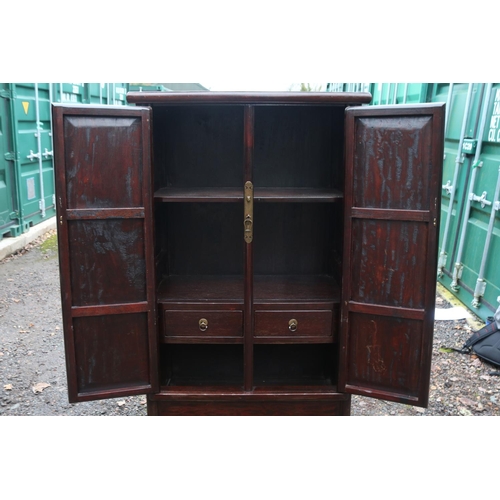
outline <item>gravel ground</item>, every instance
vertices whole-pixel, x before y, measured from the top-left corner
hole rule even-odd
[[[21,416],[52,416],[56,415],[87,416],[103,415],[110,416],[146,416],[146,396],[138,396],[73,404],[68,403],[61,314],[58,265],[55,231],[50,231],[17,254],[0,261],[0,415]],[[352,414],[356,416],[456,416],[485,415],[492,416],[500,414],[500,377],[488,375],[496,369],[476,357],[445,351],[442,347],[461,347],[473,330],[465,320],[437,321],[435,325],[429,408],[425,409],[353,396]],[[436,299],[436,307],[451,307],[439,294]]]

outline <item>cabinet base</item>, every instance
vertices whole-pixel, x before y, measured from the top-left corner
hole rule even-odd
[[[312,390],[282,388],[278,389],[266,388],[257,388],[249,392],[240,390],[214,389],[209,390],[198,388],[193,390],[179,387],[166,390],[156,394],[148,396],[148,416],[192,416],[196,415],[217,416],[237,416],[244,415],[267,416],[345,416],[350,415],[350,395],[336,392],[331,388],[325,389],[319,388]]]

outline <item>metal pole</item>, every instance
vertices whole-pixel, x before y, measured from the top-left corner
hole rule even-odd
[[[445,137],[447,133],[447,129],[451,108],[451,104],[453,88],[454,84],[450,82],[447,98],[446,104],[445,121]]]
[[[396,104],[397,102],[397,95],[398,87],[398,83],[395,83],[395,88],[394,93],[393,104]]]
[[[406,104],[407,100],[408,90],[408,83],[405,83],[404,91],[403,104]]]
[[[479,272],[474,293],[474,298],[472,302],[472,307],[479,308],[480,299],[484,294],[486,287],[486,282],[484,278],[485,269],[489,251],[495,218],[495,213],[500,210],[500,202],[499,198],[500,190],[500,166],[499,168],[497,182],[494,196],[492,206],[485,244]]]
[[[54,175],[53,154],[53,131],[52,114],[53,92],[52,83],[49,83],[49,112],[50,130],[49,134],[50,138],[51,151],[46,154],[48,155],[49,153],[52,157],[52,171]],[[52,197],[53,201],[54,209],[56,205],[56,199],[55,192]],[[53,176],[53,185],[55,185],[55,180]]]
[[[443,277],[443,270],[446,264],[447,254],[446,249],[452,212],[460,166],[463,162],[462,148],[466,130],[468,118],[470,113],[472,98],[471,100],[473,85],[471,82],[468,87],[468,88],[460,138],[459,141],[455,165],[453,182],[451,189],[450,197],[447,216],[445,226],[442,243],[442,247],[438,263],[438,277]]]
[[[37,155],[32,156],[37,156],[39,165],[40,198],[39,206],[41,211],[41,216],[44,217],[46,216],[45,205],[44,186],[43,177],[43,163],[42,154],[41,135],[43,127],[40,121],[39,98],[38,87],[38,83],[35,83],[35,99],[36,121],[36,134],[38,151]]]
[[[10,95],[10,116],[12,135],[12,150],[14,154],[14,168],[13,172],[15,181],[15,185],[17,200],[17,211],[14,207],[14,213],[10,218],[18,220],[18,228],[19,234],[24,232],[24,206],[22,202],[21,185],[22,178],[21,173],[22,162],[20,156],[18,146],[18,131],[19,131],[17,118],[15,101],[17,96],[16,93],[16,83],[9,83],[8,87]]]
[[[490,82],[487,86],[486,95],[483,102],[483,108],[478,135],[478,142],[475,154],[471,178],[469,186],[469,194],[462,223],[462,228],[457,256],[456,259],[451,286],[454,291],[458,291],[459,288],[458,281],[461,278],[463,269],[462,256],[466,234],[468,226],[470,212],[473,199],[475,180],[478,168],[482,167],[482,163],[479,161],[482,149],[483,137],[489,103],[492,88],[492,84]]]

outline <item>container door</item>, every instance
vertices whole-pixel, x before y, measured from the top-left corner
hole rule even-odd
[[[9,84],[4,83],[0,83],[0,242],[4,236],[17,236],[19,223],[18,198],[16,188],[15,165],[15,154],[12,146],[10,106],[10,93]]]
[[[156,318],[155,314],[152,220],[150,120],[150,108],[117,108],[93,106],[70,107],[54,104],[53,114],[61,285],[69,400],[73,402],[153,392],[158,390]]]
[[[341,347],[339,385],[341,391],[419,406],[427,407],[432,348],[443,146],[444,104],[424,104],[413,106],[387,106],[348,109],[346,113],[346,156],[345,231],[342,303]]]

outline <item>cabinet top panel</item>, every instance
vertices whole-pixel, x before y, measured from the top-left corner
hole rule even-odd
[[[288,104],[299,105],[356,105],[369,103],[372,98],[371,93],[341,93],[319,92],[214,92],[210,91],[196,92],[164,92],[146,91],[144,92],[128,92],[127,97],[128,103],[149,104],[164,104],[168,105],[177,104],[256,104],[277,104],[284,105]]]

